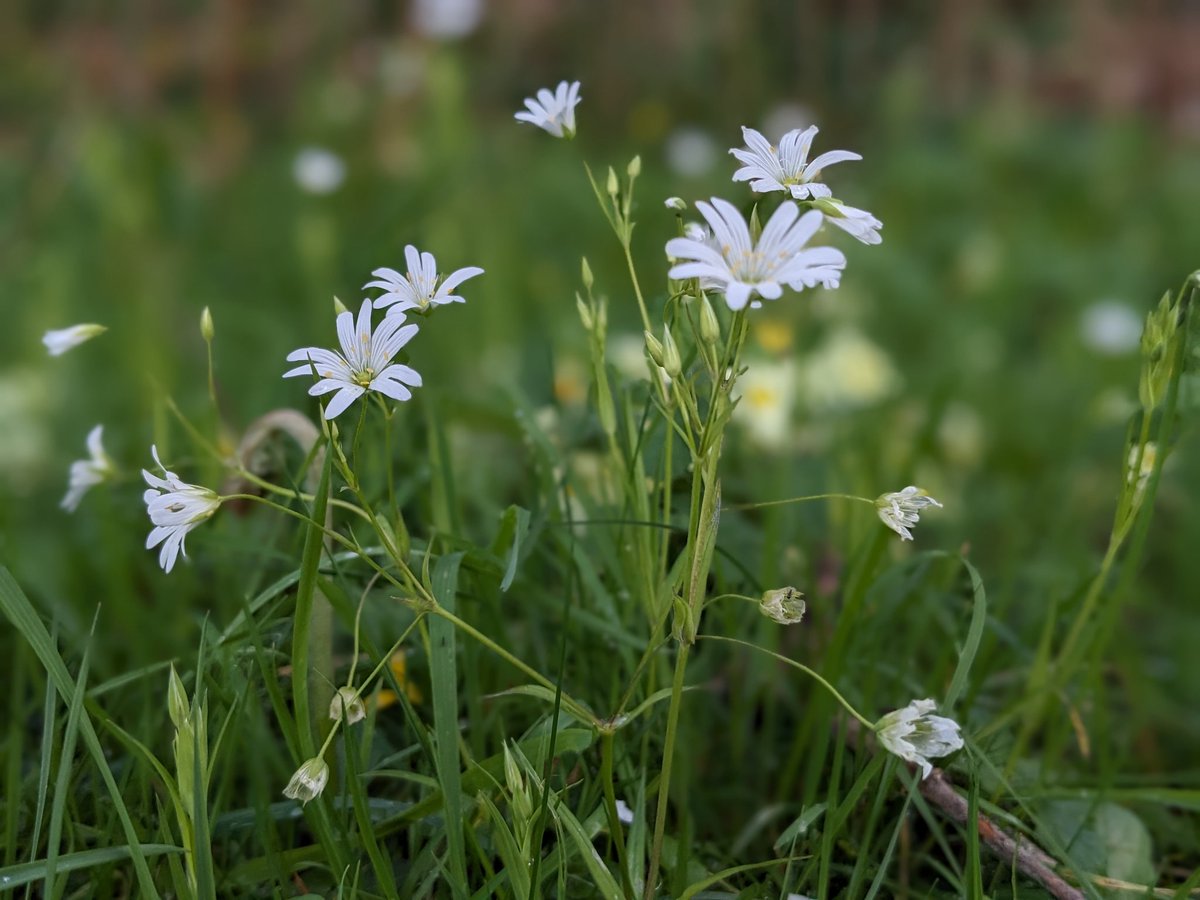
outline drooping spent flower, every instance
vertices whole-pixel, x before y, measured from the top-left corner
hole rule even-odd
[[[525,102],[526,110],[519,111],[514,115],[514,119],[532,124],[557,137],[573,138],[575,131],[575,116],[574,109],[581,99],[579,95],[580,81],[568,82],[564,80],[559,83],[553,93],[544,87],[537,92],[536,98],[527,98]]]
[[[933,699],[913,700],[908,706],[883,716],[874,726],[879,741],[888,751],[921,768],[923,780],[931,774],[933,767],[929,760],[947,756],[962,748],[964,744],[958,724],[951,719],[930,714],[937,708]]]
[[[179,555],[186,557],[185,538],[189,532],[212,516],[220,506],[221,498],[209,488],[182,482],[176,474],[166,469],[159,457],[156,446],[152,446],[152,456],[163,473],[162,479],[143,468],[142,474],[150,488],[144,492],[143,499],[147,506],[147,511],[154,527],[147,538],[146,548],[151,549],[161,543],[159,563],[165,573],[171,571]]]
[[[76,325],[63,329],[46,331],[43,336],[42,341],[51,356],[59,356],[107,330],[106,326],[90,323]]]
[[[282,794],[291,799],[299,800],[302,804],[306,804],[321,794],[327,784],[329,776],[329,767],[322,757],[317,757],[308,760],[294,773]]]
[[[759,603],[760,611],[769,618],[778,623],[785,625],[796,624],[802,621],[806,609],[806,605],[803,594],[793,587],[788,586],[783,588],[765,591]]]
[[[305,363],[284,373],[283,378],[315,374],[319,380],[309,388],[309,395],[317,396],[336,391],[335,395],[324,408],[324,418],[332,420],[367,391],[376,391],[397,401],[405,401],[411,398],[410,386],[422,386],[421,375],[407,365],[390,363],[396,354],[419,331],[416,324],[404,324],[406,317],[401,313],[386,316],[373,333],[371,321],[372,300],[366,299],[361,306],[356,323],[353,314],[348,311],[337,315],[337,331],[342,353],[320,348],[302,348],[287,355],[287,361]]]
[[[910,529],[918,523],[920,510],[930,506],[941,508],[942,504],[917,487],[910,485],[899,492],[885,493],[874,501],[880,519],[891,529],[899,534],[903,540],[912,541],[913,537]]]
[[[105,452],[102,445],[102,425],[97,425],[88,433],[86,441],[90,458],[72,462],[69,471],[69,484],[68,491],[60,503],[60,507],[70,512],[75,511],[83,497],[89,489],[111,477],[116,472],[112,461]]]
[[[480,267],[464,267],[451,273],[439,284],[435,258],[431,253],[418,251],[413,245],[406,245],[405,250],[407,272],[404,276],[392,268],[380,268],[371,272],[377,280],[369,282],[363,288],[381,288],[386,292],[373,300],[376,308],[390,307],[389,315],[412,310],[425,312],[432,306],[465,302],[464,298],[452,292],[463,282],[484,272]]]
[[[853,207],[831,198],[822,198],[815,201],[814,206],[826,215],[826,221],[846,232],[864,244],[875,245],[883,242],[879,230],[883,227],[882,222],[866,210]]]
[[[364,702],[359,694],[353,687],[345,686],[339,688],[332,698],[329,711],[330,720],[337,721],[344,717],[347,725],[352,725],[364,719],[366,714]]]
[[[765,226],[757,242],[753,242],[746,220],[732,203],[713,197],[711,205],[700,200],[695,205],[712,229],[713,241],[697,240],[696,235],[673,238],[666,245],[666,255],[680,261],[669,271],[669,277],[677,279],[699,278],[703,287],[724,293],[727,305],[734,311],[744,308],[755,295],[770,300],[779,298],[785,285],[797,290],[819,284],[836,288],[845,264],[844,254],[831,247],[805,248],[806,244],[824,221],[821,212],[810,211],[801,216],[795,203],[787,201],[780,205]]]
[[[758,130],[742,127],[746,148],[736,148],[729,150],[743,165],[733,176],[734,182],[749,181],[752,190],[759,193],[784,191],[797,200],[826,198],[832,196],[829,187],[815,180],[825,167],[843,161],[856,161],[862,158],[859,154],[843,150],[828,151],[809,161],[807,157],[819,128],[814,125],[802,130],[796,129],[786,133],[775,148]]]

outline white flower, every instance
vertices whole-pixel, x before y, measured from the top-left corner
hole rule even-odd
[[[816,201],[815,206],[826,214],[826,221],[845,231],[864,244],[873,245],[881,243],[882,239],[878,231],[883,227],[882,222],[867,211],[847,205],[836,199],[824,198]]]
[[[1104,300],[1091,305],[1084,310],[1080,324],[1081,336],[1085,344],[1099,353],[1116,356],[1132,352],[1138,348],[1143,330],[1143,318],[1133,309],[1124,303],[1114,300]]]
[[[144,492],[143,499],[147,506],[147,511],[154,527],[147,538],[146,548],[150,549],[162,543],[158,562],[164,571],[170,573],[180,553],[186,558],[185,539],[187,534],[214,514],[222,501],[215,492],[203,487],[182,482],[175,473],[165,469],[158,455],[156,447],[152,445],[152,454],[157,465],[164,473],[163,479],[143,469],[142,474],[150,488]]]
[[[61,508],[74,512],[85,494],[92,487],[101,483],[113,475],[115,470],[112,462],[105,452],[102,445],[102,425],[97,425],[88,433],[86,441],[90,458],[73,462],[69,471],[69,489],[60,504]]]
[[[439,284],[435,258],[431,253],[418,251],[413,245],[406,245],[404,253],[408,271],[404,276],[392,268],[378,268],[371,273],[378,279],[365,284],[363,289],[375,287],[382,289],[386,292],[374,300],[375,308],[391,307],[389,315],[413,309],[426,312],[431,306],[465,302],[464,298],[452,292],[463,282],[484,272],[480,267],[465,267],[452,272]]]
[[[806,604],[802,593],[791,586],[764,592],[759,604],[760,611],[775,622],[785,625],[796,624],[802,621],[806,608]]]
[[[676,211],[682,211],[686,210],[687,206],[686,202],[681,198],[677,196],[673,196],[667,198],[664,202],[664,206],[668,209]]]
[[[920,510],[930,506],[941,508],[942,504],[930,496],[923,490],[911,485],[898,492],[883,494],[874,501],[879,516],[886,526],[900,534],[903,540],[912,541],[913,537],[909,529],[918,523]]]
[[[327,784],[329,776],[329,767],[322,758],[318,757],[307,760],[293,775],[282,793],[290,799],[299,800],[302,804],[306,804],[321,794]]]
[[[667,165],[674,174],[689,178],[697,178],[709,172],[717,161],[719,152],[717,144],[708,132],[693,126],[684,126],[674,130],[665,141],[664,152]]]
[[[750,181],[751,190],[761,193],[784,191],[797,200],[831,197],[831,191],[826,185],[814,182],[824,167],[840,162],[858,160],[862,158],[859,154],[842,150],[827,151],[808,162],[808,156],[813,140],[818,132],[818,127],[814,125],[802,131],[798,129],[787,132],[780,141],[778,148],[772,146],[759,131],[746,127],[741,128],[748,149],[735,148],[729,151],[744,165],[733,176],[734,181]]]
[[[298,152],[293,162],[293,177],[297,184],[306,192],[318,195],[328,194],[336,190],[345,178],[345,164],[338,155],[326,149],[317,147],[306,147]]]
[[[385,316],[377,329],[372,333],[371,314],[372,302],[366,298],[361,306],[356,325],[353,314],[348,311],[339,314],[336,321],[341,353],[314,347],[300,349],[288,354],[287,361],[306,363],[284,373],[283,378],[316,374],[320,378],[307,392],[316,397],[336,390],[335,395],[325,407],[324,418],[332,420],[367,391],[372,390],[398,401],[405,401],[411,398],[410,386],[421,386],[420,374],[406,365],[390,363],[396,354],[419,331],[416,324],[404,325],[406,317],[402,313]]]
[[[695,205],[713,230],[713,242],[687,237],[674,238],[666,244],[667,255],[682,261],[670,270],[669,277],[677,279],[700,278],[702,283],[724,293],[727,305],[735,311],[744,308],[756,294],[764,299],[778,299],[785,284],[797,290],[820,283],[835,288],[846,260],[841,251],[828,247],[805,249],[805,245],[821,225],[824,216],[815,210],[801,216],[795,203],[786,201],[777,209],[765,226],[756,245],[752,241],[746,221],[736,207],[724,200],[712,197],[712,205],[699,200]]]
[[[361,697],[353,687],[343,686],[338,689],[331,701],[329,712],[330,719],[336,721],[345,716],[346,724],[351,725],[363,720],[366,716],[365,705]]]
[[[544,87],[537,92],[536,98],[526,98],[525,103],[527,109],[516,113],[513,118],[534,125],[557,137],[573,137],[575,133],[575,116],[574,109],[581,99],[579,95],[580,81],[568,83],[565,79],[559,83],[554,93]]]
[[[624,800],[617,799],[615,804],[618,820],[625,824],[632,824],[635,818],[632,810]]]
[[[964,743],[959,733],[959,724],[948,718],[930,715],[937,706],[932,699],[913,700],[908,706],[883,716],[875,725],[876,736],[887,750],[922,769],[922,780],[930,775],[933,767],[929,760],[944,757],[962,748]]]
[[[454,39],[463,37],[474,31],[483,16],[484,8],[483,0],[416,0],[412,7],[412,21],[416,30],[423,35],[435,39]]]
[[[106,326],[95,324],[80,324],[63,329],[47,331],[41,339],[51,356],[58,356],[100,334],[107,330]]]

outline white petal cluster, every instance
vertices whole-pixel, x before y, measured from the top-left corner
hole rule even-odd
[[[306,804],[321,794],[329,780],[329,767],[322,758],[318,757],[307,760],[294,774],[282,793],[290,799],[299,800],[302,804]]]
[[[575,133],[575,108],[580,100],[579,93],[580,81],[569,83],[565,80],[560,82],[553,93],[544,87],[537,92],[536,98],[527,98],[525,102],[526,110],[519,111],[513,116],[516,120],[532,124],[557,137],[573,137]]]
[[[165,469],[158,455],[156,447],[152,445],[152,456],[165,477],[159,477],[143,469],[142,474],[150,488],[145,491],[143,497],[153,528],[146,541],[146,548],[150,549],[162,543],[158,561],[165,573],[171,571],[179,555],[186,557],[184,542],[187,534],[214,514],[220,505],[221,499],[215,492],[203,487],[182,482],[175,473]]]
[[[69,471],[69,484],[68,491],[60,503],[60,507],[72,513],[76,510],[81,500],[88,490],[111,477],[115,471],[112,461],[104,451],[102,443],[102,425],[96,425],[88,434],[86,439],[89,458],[72,462]]]
[[[900,535],[903,540],[912,541],[913,536],[910,530],[919,522],[919,511],[930,506],[941,508],[942,504],[917,487],[910,485],[899,492],[885,493],[874,501],[879,516],[885,525]]]
[[[908,706],[883,716],[875,725],[875,732],[880,742],[888,751],[921,768],[923,780],[931,774],[933,767],[929,760],[947,756],[962,748],[964,744],[958,724],[951,719],[930,714],[937,708],[933,699],[913,700]]]
[[[840,162],[862,160],[859,154],[843,150],[828,151],[809,161],[808,156],[818,129],[815,125],[803,130],[797,129],[787,132],[775,148],[758,130],[742,127],[746,148],[736,148],[729,150],[743,165],[734,174],[733,181],[749,181],[751,189],[760,193],[784,191],[797,200],[827,198],[831,196],[829,187],[815,180],[826,166]]]
[[[106,326],[91,323],[75,325],[64,329],[46,331],[43,336],[42,341],[51,356],[59,356],[100,334],[107,330]]]
[[[797,290],[822,284],[827,287],[837,287],[846,258],[840,251],[829,247],[805,248],[824,220],[820,212],[810,211],[801,216],[795,203],[788,201],[780,205],[765,226],[757,242],[753,242],[746,220],[732,203],[713,197],[711,204],[698,200],[696,206],[712,230],[712,240],[700,240],[697,234],[671,239],[666,246],[666,254],[679,262],[669,271],[669,277],[677,279],[700,278],[702,285],[724,294],[727,305],[735,311],[744,308],[754,296],[770,300],[779,298],[785,285]]]
[[[431,253],[418,251],[416,247],[409,245],[404,249],[408,272],[404,275],[391,268],[380,268],[371,272],[377,280],[369,282],[363,288],[380,288],[385,292],[374,300],[375,308],[389,307],[389,315],[411,310],[426,311],[432,306],[465,302],[464,298],[452,292],[464,281],[483,273],[484,269],[477,267],[467,267],[456,270],[439,283],[435,258]]]
[[[366,298],[362,304],[357,318],[349,311],[338,314],[336,323],[341,352],[312,347],[299,349],[288,354],[287,361],[305,363],[284,373],[284,378],[316,374],[318,379],[307,392],[313,396],[336,392],[324,409],[324,418],[332,420],[367,391],[375,391],[397,401],[406,401],[412,397],[410,387],[422,385],[421,375],[408,366],[391,362],[398,352],[419,330],[416,324],[405,325],[406,316],[402,313],[388,314],[374,331],[371,323],[372,301]]]

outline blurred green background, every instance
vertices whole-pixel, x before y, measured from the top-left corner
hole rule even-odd
[[[333,296],[355,308],[373,267],[401,267],[406,242],[434,252],[442,271],[478,264],[487,272],[411,346],[427,401],[444,407],[472,534],[485,541],[508,502],[530,503],[527,451],[512,417],[516,408],[555,409],[567,434],[586,435],[586,344],[574,308],[580,255],[587,254],[610,304],[612,358],[641,331],[620,254],[587,186],[579,154],[599,169],[642,155],[636,254],[644,281],[660,303],[666,287],[663,245],[678,227],[663,198],[748,197],[731,179],[742,124],[770,132],[818,122],[818,149],[854,148],[865,158],[827,173],[838,197],[872,211],[886,224],[879,248],[830,235],[850,259],[840,292],[786,297],[761,314],[750,364],[765,380],[747,406],[783,415],[781,427],[744,412],[742,435],[727,448],[727,497],[745,502],[841,488],[871,495],[918,482],[946,504],[921,522],[921,544],[968,549],[987,582],[996,620],[1034,637],[1050,599],[1069,600],[1103,553],[1122,473],[1122,444],[1136,398],[1139,319],[1200,264],[1200,16],[1188,4],[852,3],[447,2],[413,7],[383,3],[24,3],[10,4],[0,36],[6,74],[0,85],[0,557],[76,647],[102,603],[92,667],[98,678],[193,649],[201,617],[229,620],[247,587],[219,558],[252,558],[254,526],[228,514],[191,539],[192,562],[165,578],[142,546],[147,529],[138,474],[155,439],[188,480],[215,483],[165,409],[167,393],[202,428],[212,427],[198,317],[207,305],[216,321],[216,376],[226,441],[269,408],[316,409],[299,384],[280,379],[290,349],[333,343]],[[1115,693],[1133,697],[1119,744],[1138,755],[1137,771],[1195,784],[1197,772],[1178,772],[1200,735],[1199,515],[1200,470],[1186,433],[1165,471],[1143,575],[1123,612]],[[837,549],[825,538],[840,510],[789,507],[764,518],[770,541],[731,526],[722,536],[767,586],[794,578],[818,601],[836,594]],[[512,120],[524,96],[563,77],[582,81],[578,139],[569,145]],[[91,492],[75,516],[58,509],[68,470],[98,422],[125,481]],[[44,330],[94,320],[111,331],[62,358],[49,359],[39,341]]]

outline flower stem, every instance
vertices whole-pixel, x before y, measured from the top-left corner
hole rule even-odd
[[[650,860],[645,883],[644,900],[653,900],[656,893],[657,877],[665,831],[673,757],[677,733],[685,673],[690,645],[680,642],[675,664],[664,749],[659,780],[657,808]]]
[[[747,510],[824,499],[843,499],[859,501],[874,505],[875,500],[845,493],[823,493],[783,499],[750,503],[727,505],[722,507],[723,510]]]

